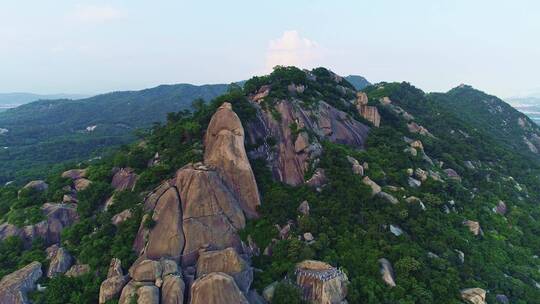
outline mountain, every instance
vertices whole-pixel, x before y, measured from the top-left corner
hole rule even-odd
[[[89,97],[88,95],[78,94],[45,94],[23,93],[0,93],[0,111],[7,109],[16,107],[20,105],[39,100],[62,99],[80,99]]]
[[[81,161],[100,154],[106,148],[130,142],[134,139],[134,130],[151,126],[154,122],[164,122],[167,113],[190,108],[193,100],[201,98],[205,100],[209,100],[225,92],[228,86],[224,84],[198,86],[187,84],[164,85],[146,90],[115,92],[77,100],[62,99],[56,100],[38,100],[0,113],[0,147],[4,147],[0,152],[0,184],[15,179],[21,180],[40,176],[53,165],[63,161]]]
[[[536,97],[526,97],[522,98],[513,98],[507,99],[507,102],[517,109],[531,118],[535,123],[540,125],[540,98]]]
[[[529,117],[513,108],[509,104],[494,96],[492,96],[466,85],[462,85],[451,90],[445,94],[431,94],[431,98],[441,107],[448,111],[458,115],[475,129],[481,129],[490,134],[490,136],[505,142],[508,146],[518,151],[530,151],[531,153],[538,154],[540,150],[540,127],[532,121]]]
[[[346,76],[345,78],[349,83],[353,85],[356,90],[361,90],[370,85],[372,84],[364,78],[364,77],[356,75],[348,75],[350,76]]]
[[[15,303],[26,295],[35,303],[189,303],[193,304],[262,303],[474,303],[536,303],[540,295],[539,283],[540,213],[540,157],[522,140],[536,133],[535,126],[517,123],[525,116],[495,97],[465,86],[444,93],[428,94],[408,83],[377,83],[358,91],[349,81],[322,67],[308,71],[290,67],[277,67],[271,74],[250,79],[241,87],[235,86],[207,103],[199,103],[192,112],[180,111],[168,115],[165,123],[153,126],[143,137],[96,162],[52,170],[47,180],[35,180],[20,188],[10,185],[0,189],[0,303]]]

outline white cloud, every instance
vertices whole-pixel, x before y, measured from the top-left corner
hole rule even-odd
[[[270,40],[266,60],[266,70],[270,71],[274,66],[279,65],[291,66],[292,65],[303,68],[314,67],[322,56],[322,51],[317,43],[302,36],[295,30],[290,30],[285,32],[278,39]]]
[[[70,16],[74,20],[86,23],[102,23],[119,19],[123,18],[126,14],[121,10],[111,6],[105,5],[87,5],[85,6],[80,6],[75,9]]]

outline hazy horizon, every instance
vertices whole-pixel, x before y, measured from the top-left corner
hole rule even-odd
[[[407,81],[427,92],[443,92],[463,83],[503,98],[540,95],[540,84],[536,75],[540,68],[540,44],[534,38],[540,30],[540,22],[535,15],[540,9],[540,2],[520,0],[511,3],[487,1],[454,1],[450,3],[434,3],[426,0],[397,3],[388,0],[375,3],[364,1],[344,1],[328,7],[324,1],[307,1],[260,3],[245,1],[225,3],[174,1],[147,2],[133,1],[76,1],[56,0],[55,5],[37,0],[24,2],[8,0],[1,5],[0,16],[0,92],[26,92],[42,94],[97,94],[111,91],[144,89],[162,84],[189,83],[195,84],[228,83],[266,73],[276,64],[293,65],[305,68],[324,66],[341,75],[360,75],[374,83],[382,81]]]

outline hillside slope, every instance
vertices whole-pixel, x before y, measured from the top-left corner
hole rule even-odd
[[[149,89],[138,91],[115,92],[78,100],[40,100],[0,113],[0,128],[6,130],[0,136],[0,158],[0,184],[13,179],[23,180],[29,177],[38,177],[53,164],[65,161],[79,161],[87,159],[106,148],[128,143],[134,139],[134,130],[138,128],[146,128],[157,122],[164,122],[167,113],[190,108],[194,99],[210,100],[225,92],[228,86],[223,84],[197,86],[186,84],[177,85],[164,85]]]
[[[130,303],[136,299],[150,303],[224,304],[229,303],[297,303],[445,303],[536,303],[540,295],[539,252],[540,244],[540,212],[536,203],[540,200],[540,160],[537,154],[523,151],[522,138],[496,134],[481,122],[474,124],[467,116],[407,83],[379,83],[358,91],[347,80],[322,67],[307,72],[292,67],[279,67],[271,74],[253,79],[206,104],[201,104],[193,113],[179,112],[167,116],[167,123],[153,127],[143,141],[135,142],[107,159],[53,176],[45,184],[36,180],[20,191],[14,187],[0,187],[0,276],[21,269],[1,281],[0,298],[16,294],[18,278],[31,288],[38,281],[46,290],[29,294],[35,303]],[[492,112],[492,103],[481,103],[475,110],[496,123],[515,113]],[[436,97],[449,100],[455,96],[450,93]]]

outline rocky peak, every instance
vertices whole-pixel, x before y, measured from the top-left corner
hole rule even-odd
[[[204,160],[205,164],[215,167],[218,172],[223,178],[224,182],[237,198],[242,208],[246,215],[251,218],[257,216],[257,208],[260,204],[260,200],[256,182],[244,146],[244,130],[240,119],[232,109],[231,103],[223,103],[212,117],[207,130],[205,138],[205,149]]]

